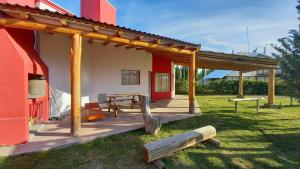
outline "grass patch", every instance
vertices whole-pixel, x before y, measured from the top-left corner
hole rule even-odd
[[[233,103],[227,102],[228,96],[198,96],[197,99],[200,104],[203,114],[202,116],[163,125],[162,129],[159,135],[155,136],[146,135],[143,130],[138,130],[127,133],[100,139],[84,144],[76,145],[63,149],[17,156],[8,158],[0,158],[0,168],[28,169],[37,168],[45,169],[50,168],[62,169],[69,168],[79,168],[83,169],[88,168],[111,168],[150,169],[154,167],[143,162],[141,154],[141,146],[145,143],[175,135],[189,130],[209,125],[215,126],[217,130],[217,137],[223,144],[221,148],[216,148],[210,145],[204,144],[198,144],[162,159],[166,164],[168,168],[180,169],[185,168],[202,168],[200,169],[217,168],[243,169],[272,168],[293,169],[300,168],[300,106],[283,106],[282,110],[262,109],[260,113],[255,113],[255,102],[241,102],[238,113],[234,112]],[[288,98],[279,98],[276,100],[284,105],[290,104]]]

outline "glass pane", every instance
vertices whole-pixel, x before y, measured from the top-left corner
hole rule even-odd
[[[121,82],[122,80],[122,85],[140,85],[140,71],[138,70],[122,70],[122,78]]]
[[[155,92],[169,92],[170,90],[170,77],[168,73],[155,73]]]

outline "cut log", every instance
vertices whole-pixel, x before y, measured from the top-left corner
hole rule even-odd
[[[141,97],[140,95],[141,103],[141,112],[143,113],[143,117],[145,125],[145,129],[146,133],[153,134],[155,134],[154,135],[158,133],[161,127],[161,123],[160,119],[153,117],[150,110],[149,101],[149,96],[147,95],[142,95]]]
[[[143,145],[143,157],[146,162],[151,162],[160,158],[168,155],[182,149],[186,148],[195,144],[202,141],[212,138],[216,136],[216,129],[212,126],[207,126],[178,135],[168,138]]]

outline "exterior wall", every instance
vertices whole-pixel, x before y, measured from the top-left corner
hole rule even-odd
[[[103,22],[107,22],[105,23],[116,25],[116,8],[106,0],[81,0],[81,16],[87,18],[97,21]]]
[[[171,99],[172,95],[172,64],[171,60],[163,58],[163,57],[157,55],[153,55],[152,73],[152,82],[151,99],[153,100],[170,99]],[[170,91],[168,92],[155,92],[155,73],[169,73],[171,79],[170,80]]]
[[[81,91],[82,97],[82,107],[84,103],[97,101],[97,94],[104,93],[128,93],[132,92],[146,94],[149,92],[149,73],[152,69],[152,58],[151,54],[133,49],[128,50],[124,47],[117,48],[113,45],[103,46],[102,44],[95,42],[91,44],[84,40],[83,46],[82,63],[82,81],[81,83],[82,87]],[[71,40],[69,37],[61,35],[50,35],[46,33],[40,33],[40,39],[41,43],[40,50],[40,55],[49,68],[50,87],[61,112],[68,113],[70,109],[70,67],[69,52],[71,45]],[[121,85],[121,69],[140,70],[141,85],[127,86]],[[52,115],[57,113],[57,109],[55,105],[51,104]]]
[[[34,36],[33,31],[20,30],[16,29],[0,28],[0,48],[1,52],[0,61],[0,119],[0,146],[19,144],[27,142],[29,135],[28,123],[29,117],[29,103],[34,104],[36,100],[28,100],[28,74],[31,73],[43,75],[47,75],[47,69],[39,58],[37,54],[33,49],[34,41]],[[48,109],[47,107],[48,95],[45,96],[37,99],[44,103],[42,120],[45,121],[48,119]]]

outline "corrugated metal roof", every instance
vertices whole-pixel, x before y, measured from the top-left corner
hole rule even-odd
[[[156,38],[177,43],[181,45],[185,45],[197,48],[198,46],[199,48],[200,44],[196,44],[176,39],[163,36],[155,34],[145,32],[136,30],[129,28],[111,24],[109,24],[105,22],[101,22],[86,18],[77,16],[76,15],[62,14],[58,12],[54,12],[47,9],[39,9],[38,7],[22,6],[17,4],[1,3],[0,4],[0,9],[3,8],[17,8],[22,11],[22,10],[26,12],[35,12],[40,14],[49,15],[49,16],[75,20],[79,22],[94,24],[96,24],[102,27],[113,29],[121,31],[124,31],[136,34],[143,36],[147,36],[151,38]]]
[[[204,80],[213,79],[220,79],[226,76],[232,72],[231,70],[214,70],[214,71],[204,77]]]

